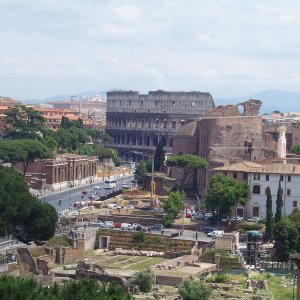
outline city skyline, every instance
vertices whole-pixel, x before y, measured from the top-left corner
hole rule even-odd
[[[144,93],[150,90],[197,90],[211,93],[214,98],[228,98],[244,96],[271,89],[299,91],[299,55],[298,51],[300,40],[297,36],[300,25],[299,17],[300,5],[297,1],[284,2],[280,1],[253,1],[247,3],[225,0],[212,3],[205,1],[74,1],[67,0],[57,1],[5,1],[0,2],[0,28],[2,40],[0,67],[1,72],[0,95],[22,99],[42,99],[61,94],[77,93],[87,90],[109,90],[113,89],[136,90]]]

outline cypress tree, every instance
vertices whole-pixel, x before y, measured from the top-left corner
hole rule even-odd
[[[154,170],[158,172],[159,171],[161,170],[164,165],[165,159],[165,153],[163,149],[163,146],[160,141],[157,145],[154,156]]]
[[[276,223],[280,221],[282,216],[282,210],[283,204],[282,193],[281,184],[279,180],[279,184],[277,194],[276,205],[275,222]]]
[[[273,224],[273,220],[272,203],[272,197],[270,187],[267,187],[266,194],[267,192],[266,209],[266,226],[265,237],[267,241],[271,239],[272,238]]]

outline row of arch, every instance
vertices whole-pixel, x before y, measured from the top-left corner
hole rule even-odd
[[[130,134],[126,133],[124,134],[120,134],[114,135],[114,142],[115,144],[125,146],[125,145],[136,146],[146,146],[150,147],[155,146],[160,142],[163,146],[164,147],[173,147],[173,139],[172,137],[168,137],[164,135],[152,134]]]
[[[161,129],[176,129],[183,126],[188,123],[195,120],[194,118],[186,120],[187,119],[171,119],[171,120],[164,118],[165,119],[159,118],[131,118],[111,117],[107,117],[106,123],[107,122],[108,127],[119,128],[138,128]]]

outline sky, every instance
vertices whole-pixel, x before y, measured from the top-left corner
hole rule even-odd
[[[210,92],[214,98],[243,96],[270,89],[300,91],[300,1],[296,0],[283,1],[275,0],[139,0],[133,1],[99,0],[0,0],[0,95],[21,99],[44,99],[51,96],[94,90],[101,91],[115,89],[136,90],[142,93],[159,89]]]

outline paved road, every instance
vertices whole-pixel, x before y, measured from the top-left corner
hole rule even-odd
[[[101,190],[100,195],[104,195],[106,193],[112,190],[106,190],[104,187],[104,181],[100,181],[92,184],[92,187],[89,183],[78,186],[71,188],[68,187],[61,191],[48,192],[45,196],[38,197],[43,201],[44,201],[52,205],[58,212],[69,209],[70,206],[73,206],[74,203],[80,201],[88,201],[88,195],[85,195],[83,199],[81,198],[82,194],[82,191],[86,190],[86,191],[90,192],[93,186],[100,186]],[[129,175],[120,178],[116,178],[117,186],[114,190],[116,191],[121,189],[122,183],[127,183],[128,185],[133,178],[133,175]]]

